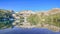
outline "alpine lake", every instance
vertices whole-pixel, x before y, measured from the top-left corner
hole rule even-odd
[[[15,22],[15,20],[0,20],[0,34],[60,34],[60,32],[54,32],[46,28],[18,28],[11,24]]]

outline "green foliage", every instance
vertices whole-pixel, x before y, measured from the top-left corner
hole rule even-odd
[[[54,25],[60,27],[60,13],[55,13],[57,14],[53,14],[48,16],[43,16],[45,15],[38,16],[37,14],[33,15],[31,15],[28,17],[28,21],[32,24],[36,24],[35,25],[39,23],[46,23],[52,25]],[[44,19],[45,19],[45,21],[41,20]]]
[[[1,9],[0,10],[0,19],[7,18],[11,18],[12,16],[12,11]]]
[[[12,26],[11,22],[2,20],[5,19],[13,18],[12,13],[12,11],[1,9],[0,10],[0,29],[7,28],[13,27]]]
[[[35,15],[30,15],[27,20],[32,24],[35,25],[39,23],[40,21],[40,19],[38,15],[34,14]]]
[[[47,16],[46,21],[48,24],[53,25],[60,27],[60,13],[56,13],[58,14],[55,14]]]

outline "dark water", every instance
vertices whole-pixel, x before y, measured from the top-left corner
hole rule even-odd
[[[0,28],[0,34],[60,34],[60,32],[54,32],[50,30],[43,28],[29,28],[31,29],[25,28],[19,28],[13,27],[15,28],[8,28],[13,26],[11,26],[13,22],[14,21],[0,21],[0,25],[1,23]],[[9,25],[9,27],[4,29],[1,29],[1,28],[6,26]],[[2,25],[3,25],[3,26],[2,27]]]
[[[10,21],[12,20],[0,20],[0,29],[11,28],[13,27],[12,24],[14,21],[15,20]]]

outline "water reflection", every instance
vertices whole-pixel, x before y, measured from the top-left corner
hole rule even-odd
[[[19,19],[21,20],[0,20],[0,29],[4,29],[9,28],[18,27],[31,28],[37,27],[38,28],[44,28],[55,31],[60,31],[60,27],[54,26],[56,25],[50,25],[54,23],[49,24],[49,23],[44,24],[46,23],[44,22],[43,24],[42,22],[39,24],[35,25],[31,25],[29,22],[25,23],[23,19]],[[58,26],[59,26],[59,25],[58,24]]]
[[[11,28],[13,27],[12,24],[14,21],[15,20],[0,20],[0,29]]]
[[[17,25],[20,26],[18,25],[23,25],[21,23],[25,21],[22,19],[20,20],[0,20],[0,29],[12,28]],[[14,23],[14,24],[13,25],[13,23]]]

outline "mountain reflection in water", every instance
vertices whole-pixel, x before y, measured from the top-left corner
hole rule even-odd
[[[0,34],[60,34],[60,32],[52,32],[52,31],[45,28],[29,28],[31,29],[25,28],[16,28],[18,27],[10,28],[8,27],[14,27],[12,25],[12,23],[15,21],[11,21],[7,20],[8,21],[0,21]],[[1,28],[6,27],[6,29],[3,29]],[[2,25],[3,25],[3,26],[2,27]],[[8,25],[9,25],[10,26],[8,26]]]
[[[14,21],[15,20],[10,21],[12,20],[0,20],[0,29],[11,28],[13,27],[12,24]]]

